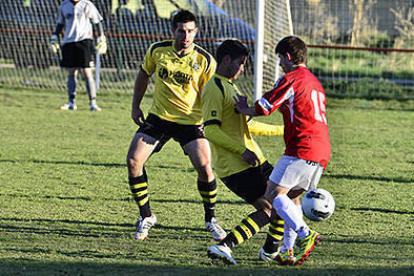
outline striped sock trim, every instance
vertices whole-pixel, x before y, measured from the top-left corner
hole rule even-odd
[[[214,211],[217,198],[217,187],[216,180],[214,180],[210,182],[205,182],[198,180],[197,184],[198,190],[202,198],[205,212],[205,221],[211,221],[211,219],[215,216]]]
[[[269,225],[268,234],[269,235],[276,240],[280,241],[281,240],[282,240],[284,232],[284,221],[280,219],[276,219],[276,220],[271,221]]]
[[[263,210],[260,210],[250,214],[244,219],[243,219],[241,223],[233,229],[223,242],[227,244],[231,248],[238,244],[239,244],[249,239],[255,235],[261,228],[269,222],[269,218]]]
[[[268,232],[265,243],[263,247],[264,251],[268,253],[272,253],[277,252],[278,249],[283,238],[284,230],[284,221],[280,219],[277,219],[270,221]]]
[[[148,185],[146,181],[146,177],[145,175],[141,175],[141,176],[134,178],[130,177],[129,180],[129,185],[132,196],[140,210],[140,215],[143,217],[147,217],[151,215],[150,207],[149,206],[148,189]]]

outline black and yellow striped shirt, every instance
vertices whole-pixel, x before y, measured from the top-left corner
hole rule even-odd
[[[205,86],[202,95],[202,112],[205,125],[216,124],[220,126],[220,130],[224,132],[236,144],[233,151],[226,149],[217,144],[211,143],[213,162],[213,167],[219,178],[222,178],[242,171],[252,167],[240,156],[246,148],[255,153],[259,159],[261,164],[266,161],[260,148],[253,139],[248,124],[246,116],[236,111],[234,97],[236,93],[240,94],[236,85],[228,79],[216,74],[215,74]]]
[[[216,68],[216,63],[213,57],[198,45],[194,44],[188,53],[182,56],[178,55],[175,49],[173,40],[168,40],[155,43],[151,45],[146,54],[142,68],[150,77],[155,72],[155,94],[153,103],[149,112],[154,114],[165,120],[186,125],[196,125],[202,123],[201,104],[201,94],[204,86],[214,73]]]

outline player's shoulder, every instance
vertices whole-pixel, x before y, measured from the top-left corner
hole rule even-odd
[[[295,79],[303,79],[314,78],[314,76],[307,67],[302,66],[298,66],[296,69],[286,74],[285,75],[286,79],[290,79],[288,80]]]
[[[304,83],[312,84],[312,85],[320,90],[322,87],[319,80],[318,79],[310,70],[308,67],[301,67],[300,70],[294,70],[297,71],[296,79],[300,80],[303,84]]]
[[[198,54],[200,58],[205,59],[205,62],[206,60],[208,66],[209,66],[214,63],[215,63],[215,60],[213,56],[207,51],[199,45],[194,43],[194,51]]]
[[[151,44],[149,48],[149,50],[151,54],[152,55],[155,51],[164,50],[173,46],[173,40],[162,40],[164,41],[159,41]]]
[[[199,45],[195,43],[194,44],[194,50],[199,54],[208,60],[214,60],[213,56],[207,51]]]
[[[229,87],[227,86],[232,85],[228,80],[227,82],[227,80],[217,76],[218,75],[213,75],[213,76],[208,82],[206,85],[207,89],[214,91],[217,97],[218,96],[225,98],[226,98],[226,96],[229,92]]]

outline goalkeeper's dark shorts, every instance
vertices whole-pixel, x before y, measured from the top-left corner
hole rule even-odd
[[[77,42],[66,43],[62,47],[62,54],[61,67],[66,68],[89,68],[93,67],[93,61],[92,57],[93,49],[93,40],[88,39]]]
[[[166,143],[172,138],[176,141],[180,143],[181,147],[183,147],[188,143],[194,140],[201,138],[205,138],[202,125],[184,125],[164,120],[155,115],[150,113],[145,120],[144,124],[139,128],[137,132],[144,133],[154,138],[159,141],[159,142],[154,151],[154,152],[159,152]]]
[[[221,178],[222,181],[230,190],[250,204],[254,202],[259,198],[265,195],[266,190],[267,186],[267,182],[271,173],[272,173],[273,167],[269,162],[265,161],[263,164],[257,167],[253,167],[227,177]]]

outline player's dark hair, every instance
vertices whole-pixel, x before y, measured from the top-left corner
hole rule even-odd
[[[292,61],[294,64],[307,63],[307,47],[305,42],[299,38],[295,36],[290,36],[283,38],[277,45],[275,49],[276,54],[286,55],[286,53],[289,53],[292,57]]]
[[[223,58],[227,55],[229,55],[232,60],[236,59],[242,56],[244,57],[248,57],[250,52],[244,44],[237,40],[224,40],[218,48],[216,54],[216,60],[218,64],[220,64]]]
[[[194,14],[187,10],[178,10],[180,11],[173,12],[171,18],[171,27],[176,30],[178,23],[196,22],[195,23],[197,27],[197,22],[196,18]]]

